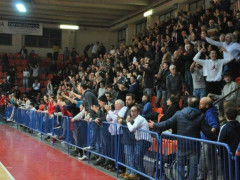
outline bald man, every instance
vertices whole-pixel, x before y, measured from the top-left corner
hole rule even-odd
[[[205,122],[212,128],[211,131],[217,135],[220,127],[218,117],[218,112],[216,106],[213,106],[213,102],[211,98],[207,97],[203,97],[200,101],[199,107],[202,112],[205,113]],[[206,144],[202,144],[202,148],[203,150],[201,156],[201,163],[200,168],[199,168],[201,176],[205,178],[206,180],[209,173],[209,171],[212,171],[212,177],[210,178],[216,179],[216,170],[214,166],[212,165],[216,163],[216,159],[212,156],[215,154],[215,147],[205,143]],[[202,134],[201,132],[201,139],[207,139],[203,132]]]
[[[219,127],[219,125],[218,112],[216,106],[213,106],[212,104],[213,102],[211,98],[207,97],[202,97],[204,98],[201,98],[199,107],[202,112],[205,113],[205,120],[208,125],[212,128],[212,132],[217,133],[218,133],[220,125]],[[203,132],[201,138],[204,139],[206,139],[205,134],[204,136]]]

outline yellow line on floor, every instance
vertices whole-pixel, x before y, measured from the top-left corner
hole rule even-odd
[[[15,180],[9,172],[1,162],[0,163],[0,180]]]

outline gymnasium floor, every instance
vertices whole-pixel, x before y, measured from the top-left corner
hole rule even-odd
[[[50,146],[43,143],[15,129],[3,124],[0,124],[0,161],[6,168],[10,173],[16,180],[78,180],[111,180],[116,179],[92,167],[77,160],[62,152],[55,149]],[[4,169],[0,167],[0,172]],[[1,175],[0,178],[2,180]]]

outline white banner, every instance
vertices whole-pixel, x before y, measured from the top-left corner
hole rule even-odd
[[[33,23],[25,22],[7,21],[1,21],[0,19],[0,33],[13,34],[33,35],[43,36],[42,35],[43,32],[42,23]]]

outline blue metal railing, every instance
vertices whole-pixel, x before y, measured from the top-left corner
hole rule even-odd
[[[31,130],[31,132],[35,131],[39,133],[42,140],[42,135],[50,136],[54,146],[54,139],[65,141],[67,145],[68,154],[71,146],[81,149],[83,149],[87,146],[93,146],[91,150],[88,150],[88,158],[91,153],[114,162],[118,177],[119,166],[125,167],[129,173],[136,175],[140,175],[152,180],[163,179],[223,179],[230,180],[234,179],[239,180],[239,157],[233,156],[228,145],[223,143],[176,135],[166,133],[162,133],[160,137],[158,133],[139,129],[131,133],[126,126],[105,122],[97,124],[93,121],[80,120],[74,122],[74,128],[70,117],[64,116],[60,117],[55,115],[50,117],[46,112],[33,111],[17,108],[7,107],[4,112],[3,117],[12,119],[17,125],[17,127],[22,126]]]

